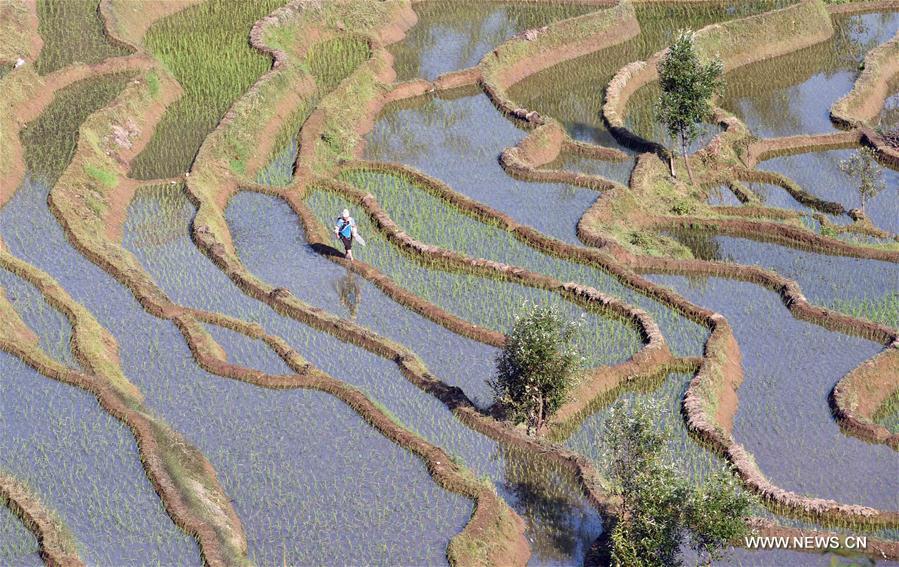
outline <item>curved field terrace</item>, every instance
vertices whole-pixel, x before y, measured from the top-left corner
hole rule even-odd
[[[768,566],[899,565],[899,2],[892,0],[83,0],[7,0],[0,8],[0,491],[0,565],[221,566],[404,565],[503,566],[664,565]],[[556,365],[515,401],[497,393],[529,315],[540,311],[571,323],[575,373]],[[722,79],[690,119],[693,136],[680,140],[664,124],[676,86],[664,73],[682,41]],[[628,544],[648,505],[622,479],[622,450],[644,486],[658,492],[656,464],[689,496],[654,507],[649,524],[681,520],[669,560],[649,559]],[[697,509],[740,529],[715,541],[721,555],[703,555]],[[655,445],[650,460],[614,432],[634,431],[642,418]],[[351,256],[334,232],[345,208],[355,220]],[[716,481],[744,506],[736,514],[705,492]],[[550,403],[538,389],[565,378],[566,392]]]

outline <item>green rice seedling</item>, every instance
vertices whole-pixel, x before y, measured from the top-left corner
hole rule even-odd
[[[893,433],[899,433],[899,393],[894,393],[877,411],[874,416],[874,421],[879,424],[885,427]]]
[[[15,357],[0,353],[0,368],[4,377],[4,399],[16,400],[4,408],[5,429],[0,441],[0,467],[28,485],[44,505],[55,511],[77,541],[80,556],[86,563],[107,565],[140,563],[199,564],[200,558],[194,541],[171,521],[151,485],[141,464],[133,435],[123,424],[103,410],[92,395],[78,388],[60,383],[42,376]]]
[[[300,64],[314,79],[316,86],[315,92],[301,102],[299,106],[291,112],[290,118],[280,128],[273,145],[275,149],[267,164],[256,176],[256,181],[263,184],[275,186],[283,186],[289,184],[293,176],[293,168],[298,150],[298,133],[299,129],[321,97],[331,91],[363,62],[369,58],[371,53],[368,43],[362,38],[341,36],[314,44],[306,51],[304,61]]]
[[[241,2],[234,0],[211,0],[182,11],[157,22],[148,30],[145,41],[147,47],[171,72],[184,90],[182,97],[168,108],[149,144],[133,163],[132,176],[142,179],[163,178],[177,176],[188,170],[195,155],[207,134],[213,129],[234,101],[271,66],[271,59],[250,46],[247,39],[250,29],[255,22],[283,4],[286,0],[262,0],[258,2]]]
[[[634,5],[641,32],[638,36],[622,43],[549,68],[524,79],[509,90],[510,97],[522,106],[560,120],[571,136],[577,139],[614,147],[620,146],[608,131],[602,119],[603,93],[607,84],[619,69],[631,62],[645,60],[654,53],[666,47],[679,29],[697,30],[709,24],[742,17],[782,7],[793,2],[789,0],[774,0],[753,2],[712,2],[699,4],[679,3],[647,3]],[[648,106],[644,105],[642,115],[649,116],[652,95],[647,95]]]
[[[28,558],[34,559],[33,563],[38,564],[40,548],[35,536],[25,527],[21,520],[8,509],[0,497],[0,562],[11,565],[16,564],[24,564]]]
[[[70,323],[63,313],[59,312],[47,302],[45,297],[34,286],[8,271],[0,268],[0,288],[26,325],[38,335],[41,347],[51,356],[58,361],[71,368],[80,368],[71,350],[71,341],[72,331]]]
[[[304,65],[308,68],[308,72],[315,78],[316,86],[319,93],[324,94],[330,92],[358,66],[370,57],[371,53],[368,43],[364,38],[360,37],[342,35],[338,37],[314,44],[305,54]]]
[[[452,205],[400,175],[360,170],[344,172],[342,178],[363,190],[374,194],[383,208],[402,229],[416,239],[475,257],[489,259],[527,268],[536,272],[552,276],[562,281],[572,281],[591,286],[648,311],[659,325],[674,351],[685,354],[700,354],[707,334],[706,330],[661,304],[623,285],[609,274],[598,269],[545,254],[531,247],[489,220],[476,218]]]
[[[851,315],[886,325],[895,329],[899,329],[899,293],[894,292],[878,297],[859,297],[847,300],[837,300],[826,305],[835,310]]]
[[[20,135],[24,150],[26,166],[30,175],[52,186],[74,154],[78,138],[80,125],[89,115],[110,103],[122,90],[133,75],[128,72],[81,80],[57,92],[53,101],[38,118],[25,126]]]
[[[476,65],[486,53],[517,33],[534,28],[539,28],[552,22],[584,14],[597,8],[588,5],[568,4],[550,4],[519,2],[492,2],[488,3],[464,1],[440,0],[413,5],[419,20],[401,42],[391,45],[389,49],[394,57],[397,80],[402,81],[419,77],[431,80],[441,74]]]
[[[384,238],[365,216],[356,215],[356,222],[370,245],[359,251],[359,258],[370,263],[388,275],[404,288],[466,320],[500,332],[508,332],[522,304],[526,302],[557,305],[568,318],[585,318],[584,330],[577,341],[580,352],[584,354],[590,367],[621,362],[640,349],[640,338],[633,327],[609,314],[590,309],[585,310],[552,292],[515,283],[461,272],[449,271],[413,256],[406,255]],[[332,223],[336,212],[355,206],[336,195],[321,191],[315,191],[305,200],[324,224]],[[464,227],[460,227],[459,233],[465,235]]]
[[[127,55],[133,52],[130,48],[113,40],[107,36],[98,11],[99,0],[40,0],[38,4],[39,32],[44,43],[35,65],[40,74],[46,74],[74,63],[96,64],[107,58]]]

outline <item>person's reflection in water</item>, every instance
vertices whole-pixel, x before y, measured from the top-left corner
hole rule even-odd
[[[340,301],[347,310],[351,320],[355,320],[361,298],[361,289],[356,278],[356,274],[352,270],[347,270],[345,275],[336,280],[335,285]]]

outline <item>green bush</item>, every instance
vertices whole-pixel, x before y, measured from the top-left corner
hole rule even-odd
[[[712,560],[720,559],[727,544],[749,533],[746,522],[752,503],[751,497],[741,490],[732,473],[726,470],[720,472],[698,487],[690,486],[672,464],[663,460],[664,448],[668,441],[667,434],[654,426],[663,410],[649,403],[637,402],[630,407],[619,401],[613,408],[606,425],[604,441],[612,456],[608,472],[615,492],[622,500],[617,523],[611,537],[612,565],[632,567],[664,567],[682,565],[681,550],[686,542],[697,552],[701,564],[710,564]]]
[[[580,321],[565,321],[556,308],[551,306],[525,305],[522,314],[516,316],[512,331],[507,336],[505,345],[497,359],[497,371],[495,379],[490,382],[498,403],[515,424],[526,423],[530,434],[540,433],[546,422],[565,402],[582,362],[574,344]]]

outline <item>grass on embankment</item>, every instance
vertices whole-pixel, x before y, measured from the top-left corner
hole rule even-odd
[[[211,0],[203,4],[189,8],[156,23],[148,31],[145,41],[148,50],[166,66],[183,88],[183,96],[168,109],[148,146],[132,163],[132,177],[143,179],[165,178],[180,175],[188,170],[196,153],[206,136],[216,125],[234,101],[271,67],[271,58],[250,46],[248,36],[254,23],[283,4],[287,0],[260,0],[253,2],[238,2],[234,0]]]

